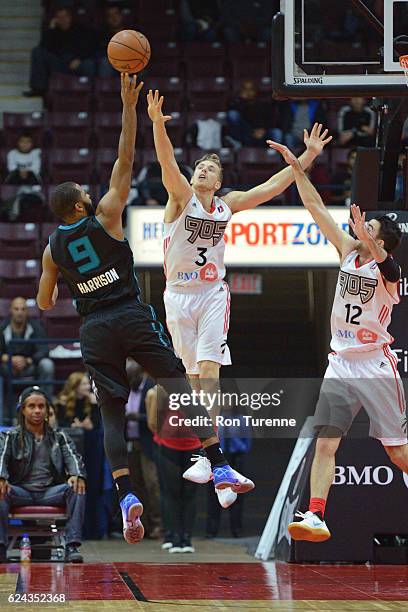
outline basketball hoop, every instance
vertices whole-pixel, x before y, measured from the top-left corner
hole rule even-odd
[[[407,87],[408,85],[408,55],[404,55],[400,57],[400,64],[403,70],[404,70],[405,76],[407,83]]]

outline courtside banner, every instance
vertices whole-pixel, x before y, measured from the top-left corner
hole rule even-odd
[[[324,237],[306,209],[297,207],[263,207],[234,214],[228,225],[225,235],[226,245],[225,260],[226,266],[298,266],[306,267],[315,266],[339,266],[339,260],[336,250]],[[163,266],[163,208],[146,206],[127,208],[128,220],[128,236],[137,267]],[[348,231],[349,209],[341,207],[328,208],[338,225]]]

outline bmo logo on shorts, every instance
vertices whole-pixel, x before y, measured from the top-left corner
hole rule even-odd
[[[360,470],[354,466],[336,466],[335,471],[335,476],[333,481],[333,485],[374,485],[384,486],[388,485],[393,481],[394,473],[390,467],[382,465],[383,466],[366,466]],[[407,482],[404,478],[405,484],[407,484]]]

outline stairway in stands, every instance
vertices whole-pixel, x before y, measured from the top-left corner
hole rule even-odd
[[[0,0],[0,118],[3,112],[29,112],[41,110],[43,105],[42,98],[26,98],[22,96],[22,92],[28,89],[30,58],[31,49],[38,44],[40,38],[42,13],[41,0]]]

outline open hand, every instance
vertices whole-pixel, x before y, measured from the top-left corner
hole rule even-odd
[[[365,212],[361,214],[360,208],[356,204],[352,204],[350,208],[352,219],[349,219],[349,225],[357,238],[363,242],[368,242],[372,240],[372,238],[368,230],[365,219]]]
[[[151,89],[147,96],[148,108],[148,113],[151,120],[155,122],[163,120],[164,122],[169,121],[173,116],[169,115],[164,116],[162,112],[162,105],[164,100],[164,96],[160,96],[159,91],[155,90],[154,96]]]
[[[286,163],[291,166],[295,169],[302,170],[301,164],[297,158],[294,154],[289,148],[282,144],[271,140],[266,141],[270,148],[274,149],[280,153],[283,157]]]
[[[320,155],[325,145],[331,141],[333,137],[328,135],[328,129],[324,129],[323,133],[321,133],[323,128],[322,124],[315,123],[311,131],[310,136],[306,128],[304,131],[304,142],[308,151],[313,152],[316,156]]]
[[[140,82],[137,86],[137,75],[134,75],[131,79],[128,73],[121,73],[121,94],[123,105],[126,106],[135,107],[137,103],[140,91],[143,86],[144,82]]]

